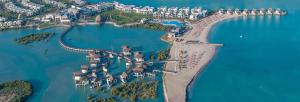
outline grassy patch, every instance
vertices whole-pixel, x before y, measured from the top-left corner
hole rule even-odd
[[[125,24],[131,23],[140,22],[141,19],[144,18],[151,18],[153,17],[149,15],[145,15],[136,13],[127,13],[122,11],[116,10],[109,10],[111,11],[107,11],[100,13],[100,14],[102,18],[108,18],[109,20],[114,22],[120,25]]]

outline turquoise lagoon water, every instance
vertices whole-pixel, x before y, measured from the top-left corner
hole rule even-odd
[[[299,102],[300,92],[300,67],[299,63],[300,57],[299,50],[300,38],[300,9],[300,0],[125,0],[116,0],[126,4],[158,6],[201,6],[212,9],[217,8],[244,8],[279,7],[288,10],[288,16],[278,18],[272,17],[240,19],[227,20],[218,24],[211,30],[209,40],[214,43],[222,43],[226,45],[218,50],[217,54],[201,74],[197,78],[193,84],[187,101],[196,102],[294,102]],[[58,36],[47,43],[38,43],[31,46],[22,46],[18,45],[13,42],[14,38],[30,32],[40,32],[32,29],[21,29],[23,30],[6,31],[0,33],[0,76],[0,82],[16,79],[22,79],[29,80],[34,83],[34,88],[35,94],[28,100],[31,102],[64,102],[83,101],[86,95],[80,90],[74,88],[72,77],[72,72],[78,71],[81,63],[85,62],[84,56],[68,52],[59,47],[57,42]],[[109,25],[100,26],[77,27],[73,29],[67,37],[67,42],[72,45],[82,47],[104,48],[117,50],[123,44],[112,40],[112,38],[119,38],[115,34],[120,35],[123,42],[142,50],[148,52],[167,47],[167,45],[159,40],[159,36],[164,32],[131,28],[116,28]],[[53,28],[45,30],[57,32],[61,32],[64,28]],[[93,2],[102,1],[110,1],[108,0],[88,0]],[[144,38],[140,40],[130,34]],[[142,46],[138,44],[144,42],[146,46]],[[46,49],[48,49],[48,53],[44,54]],[[149,33],[158,35],[146,35]],[[78,36],[81,34],[87,36]],[[243,38],[239,38],[242,34]]]
[[[60,47],[58,43],[59,35],[65,28],[56,28],[52,28],[39,31],[34,29],[24,29],[0,32],[0,57],[1,55],[0,64],[0,82],[6,82],[6,81],[19,79],[28,80],[33,83],[34,91],[33,96],[29,98],[29,102],[82,102],[86,101],[87,96],[90,92],[89,89],[85,89],[75,88],[72,77],[72,73],[80,70],[80,65],[86,63],[85,56],[86,55],[69,52]],[[75,27],[70,31],[66,37],[66,42],[77,47],[90,48],[109,49],[113,48],[116,50],[120,50],[122,45],[126,44],[132,47],[136,50],[139,50],[148,53],[167,48],[168,44],[160,41],[159,37],[165,32],[138,28],[119,28],[108,25],[96,25],[92,26],[81,26]],[[15,43],[14,39],[29,33],[44,32],[44,31],[55,32],[57,34],[53,39],[48,42],[43,42],[31,44],[30,46],[22,46]],[[159,90],[159,96],[163,96],[161,84]],[[123,67],[116,64],[112,70],[120,70],[116,67]],[[153,101],[162,101],[164,97],[160,97]]]
[[[125,0],[116,0],[125,4],[146,5],[155,6],[157,7],[162,5],[169,6],[176,6],[180,7],[185,6],[200,6],[212,9],[217,8],[267,8],[271,7],[276,8],[281,8],[287,10],[289,14],[286,16],[278,18],[272,17],[260,17],[244,19],[242,18],[227,20],[218,24],[211,30],[209,40],[214,43],[222,43],[226,45],[218,49],[217,54],[200,75],[198,75],[189,92],[188,101],[193,102],[300,102],[300,83],[299,79],[300,75],[300,52],[299,43],[300,45],[300,13],[299,0]],[[90,0],[94,2],[98,0]]]

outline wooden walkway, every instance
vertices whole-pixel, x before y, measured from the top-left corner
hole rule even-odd
[[[115,52],[114,52],[106,50],[96,49],[88,49],[73,47],[68,45],[64,42],[64,38],[67,33],[73,28],[74,24],[71,25],[71,26],[66,29],[66,30],[62,32],[60,38],[59,43],[61,47],[68,50],[68,51],[80,53],[88,53],[93,51],[98,52],[104,52],[110,54],[112,54],[116,56],[121,56],[123,55]]]

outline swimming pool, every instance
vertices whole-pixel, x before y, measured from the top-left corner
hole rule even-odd
[[[176,20],[164,20],[166,21],[162,21],[161,24],[165,25],[169,25],[179,27],[181,27],[185,25],[183,22]]]

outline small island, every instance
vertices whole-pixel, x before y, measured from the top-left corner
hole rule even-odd
[[[131,82],[127,84],[119,85],[121,86],[112,87],[110,90],[110,97],[97,97],[93,99],[93,97],[89,96],[88,99],[89,102],[117,102],[118,99],[123,99],[131,101],[129,102],[134,102],[138,100],[153,99],[157,98],[157,93],[158,81],[154,80],[148,81],[144,81],[140,80],[140,81]]]
[[[32,94],[32,86],[29,82],[21,80],[16,80],[14,81],[7,82],[5,83],[1,83],[0,86],[0,101],[3,102],[21,102],[26,101],[24,100]]]
[[[55,33],[45,32],[40,32],[42,33],[31,34],[15,39],[16,42],[20,44],[25,45],[35,42],[39,42],[44,40],[48,40],[47,41],[55,35]]]

